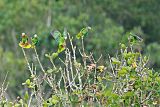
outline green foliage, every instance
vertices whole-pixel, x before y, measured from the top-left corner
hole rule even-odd
[[[137,66],[137,62],[135,62],[135,56],[131,54],[139,54],[140,50],[144,55],[148,56],[151,60],[146,64],[154,68],[156,72],[159,72],[160,60],[159,56],[160,52],[159,45],[160,39],[159,34],[160,36],[160,24],[159,1],[157,0],[153,1],[137,0],[128,1],[128,0],[119,1],[115,0],[81,0],[77,1],[73,0],[47,0],[49,1],[41,0],[33,0],[28,2],[28,0],[16,0],[12,1],[6,0],[1,0],[0,3],[0,50],[2,50],[0,53],[0,73],[0,86],[5,76],[9,71],[7,81],[9,81],[8,94],[11,99],[13,99],[18,95],[24,92],[20,90],[21,86],[20,84],[25,81],[25,77],[29,74],[25,64],[24,58],[22,58],[21,48],[18,45],[20,38],[20,32],[23,31],[28,35],[29,40],[23,44],[19,44],[24,48],[36,47],[33,45],[37,45],[37,40],[33,37],[29,36],[37,32],[38,38],[38,46],[36,46],[40,59],[44,65],[45,71],[47,74],[58,73],[59,76],[59,66],[64,65],[60,63],[65,59],[63,55],[64,55],[66,51],[66,47],[71,48],[67,46],[68,35],[68,29],[74,37],[69,39],[69,40],[73,40],[73,44],[76,43],[76,46],[74,48],[80,47],[81,43],[79,40],[74,40],[79,31],[85,34],[79,33],[79,36],[84,36],[84,44],[86,55],[76,52],[77,57],[76,61],[78,62],[74,61],[74,65],[79,68],[83,68],[83,63],[81,63],[82,59],[80,58],[81,54],[86,58],[91,56],[87,56],[88,53],[93,52],[94,54],[94,58],[97,60],[102,53],[102,59],[107,59],[108,57],[106,53],[113,56],[117,48],[119,43],[125,43],[121,45],[122,49],[129,47],[126,43],[128,38],[128,32],[131,32],[136,35],[129,39],[133,40],[133,47],[136,51],[135,53],[129,52],[124,52],[123,55],[125,58],[127,64],[136,68]],[[31,66],[34,61],[36,65],[31,67],[32,70],[36,67],[37,75],[41,75],[41,67],[37,65],[36,59],[34,54],[33,49],[24,50],[31,55],[28,59]],[[50,35],[50,31],[57,31],[61,33],[62,37],[60,43],[56,42]],[[100,60],[99,65],[95,67],[97,71],[103,73],[108,67],[104,66],[105,61],[106,60]],[[85,36],[86,33],[78,30],[86,26],[91,26],[93,30],[89,31],[89,36]],[[123,63],[119,57],[115,56],[115,57],[120,63],[116,61],[112,61],[114,66],[119,66]],[[130,72],[126,71],[121,69],[118,75],[124,76]],[[140,43],[142,47],[134,39],[140,36],[144,42]],[[44,57],[44,53],[48,53],[46,55],[51,63]],[[53,62],[54,62],[57,68],[51,67]],[[87,67],[87,66],[82,69],[82,75]],[[90,68],[94,68],[94,66],[89,65]],[[141,42],[141,39],[137,39]],[[75,52],[71,52],[72,55]],[[103,80],[100,77],[99,80]],[[88,60],[86,62],[88,65]],[[102,67],[97,67],[100,65]],[[65,37],[67,40],[64,40]],[[148,57],[146,58],[148,61]],[[105,68],[104,70],[102,66]],[[136,55],[138,57],[140,56]]]
[[[113,57],[111,59],[113,64],[118,64],[118,66],[121,62],[117,59]]]
[[[151,54],[149,54],[150,58],[151,59],[152,59],[150,62],[151,66],[152,64],[153,66],[156,70],[160,71],[159,70],[158,68],[156,69],[156,66],[159,66],[160,64],[159,65],[160,59],[160,55],[159,57],[160,51],[159,52],[160,48],[160,44],[156,43],[150,43],[152,44],[148,45],[146,50]]]
[[[11,96],[14,91],[15,95],[19,95],[19,92],[16,90],[21,89],[21,86],[20,86],[16,88],[15,89],[15,84],[21,84],[22,80],[23,82],[26,76],[27,78],[28,73],[24,71],[26,70],[25,61],[24,59],[19,57],[20,56],[15,56],[14,53],[13,53],[9,51],[7,51],[0,46],[0,63],[1,61],[0,68],[0,87],[1,85],[5,79],[6,74],[7,76],[7,78],[6,82],[7,80],[9,84],[8,89],[8,93],[9,91],[8,95],[9,93]],[[20,77],[24,76],[23,77],[23,78]]]
[[[75,45],[71,39],[75,40],[69,35],[68,36],[70,40],[69,42],[72,49],[65,47],[65,59],[62,59],[57,55],[64,52],[63,51],[49,55],[48,53],[44,55],[49,58],[51,63],[52,63],[52,67],[46,66],[50,69],[44,70],[37,53],[36,48],[34,48],[37,60],[42,72],[39,76],[36,72],[37,72],[36,68],[31,67],[30,63],[28,62],[28,58],[25,53],[22,46],[22,48],[30,73],[30,77],[22,84],[28,89],[22,97],[23,98],[17,98],[16,102],[9,102],[5,97],[2,89],[2,93],[0,102],[0,106],[15,107],[26,106],[24,107],[31,106],[49,107],[52,106],[91,106],[95,105],[100,106],[121,106],[119,107],[128,106],[158,106],[160,103],[160,74],[152,69],[148,68],[147,65],[148,61],[149,61],[147,56],[144,56],[138,51],[136,46],[143,41],[139,41],[139,37],[137,35],[135,40],[135,35],[130,33],[128,36],[129,44],[120,43],[120,51],[116,55],[116,57],[109,57],[109,61],[107,61],[108,64],[99,65],[100,58],[96,61],[92,55],[93,54],[87,55],[82,48],[83,53],[79,50],[81,57],[77,56],[76,53]],[[66,66],[61,65],[59,68],[59,65],[55,65],[56,60],[53,59],[57,57],[60,59],[61,63]],[[56,31],[59,36],[57,38],[61,39],[60,32],[59,33]],[[64,43],[60,40],[58,40],[58,44]],[[77,61],[77,57],[81,58],[80,62]],[[51,91],[46,91],[45,89],[51,89]],[[89,64],[85,63],[90,60]],[[46,95],[41,94],[46,92]],[[83,34],[82,38],[86,36]]]

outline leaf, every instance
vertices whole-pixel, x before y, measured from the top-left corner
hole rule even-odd
[[[118,64],[118,66],[121,62],[117,59],[113,57],[111,59],[113,64]]]
[[[126,49],[126,48],[125,44],[120,44],[122,49]]]
[[[160,77],[156,77],[155,80],[157,83],[160,83]]]
[[[58,57],[59,53],[57,52],[55,53],[50,54],[52,55],[48,54],[45,54],[45,58],[46,57],[50,59],[54,59]]]
[[[74,90],[72,94],[79,95],[82,93],[80,90]]]
[[[97,71],[102,72],[106,69],[105,68],[104,66],[98,66],[97,69]]]
[[[25,83],[27,84],[25,85],[30,85],[31,83],[30,79],[27,79]]]
[[[128,98],[133,96],[134,94],[134,92],[127,92],[126,93],[125,92],[123,96],[125,99],[129,99]]]
[[[106,96],[110,96],[112,93],[112,89],[106,89],[104,92],[105,97]]]
[[[111,96],[109,96],[115,100],[119,98],[119,95],[115,93],[111,93]]]
[[[50,58],[50,55],[49,54],[45,54],[45,57]]]
[[[24,100],[27,101],[28,101],[29,97],[28,92],[26,91],[24,96]]]
[[[16,103],[15,103],[14,107],[20,107],[20,104]]]
[[[97,77],[98,82],[102,82],[102,77],[100,76]]]
[[[119,98],[119,95],[115,93],[112,92],[112,89],[107,89],[104,94],[106,96],[110,99],[114,99],[115,100]]]
[[[50,73],[54,72],[53,71],[53,69],[49,69],[45,72]]]
[[[54,59],[58,57],[58,53],[56,52],[57,53],[52,53],[51,58]]]
[[[49,103],[48,105],[47,101],[44,101],[43,103],[43,107],[49,107]]]
[[[137,66],[136,62],[133,62],[132,65],[133,68],[135,69]]]
[[[54,105],[58,103],[60,99],[59,98],[58,96],[54,95],[53,94],[51,101],[53,105],[54,103]]]
[[[121,76],[125,76],[128,72],[126,69],[122,69],[118,71],[118,75]]]

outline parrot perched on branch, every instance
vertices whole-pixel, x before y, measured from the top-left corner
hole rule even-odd
[[[21,37],[22,37],[20,42],[19,45],[20,47],[25,48],[31,48],[31,45],[28,40],[28,36],[24,33],[22,33]]]
[[[86,28],[82,28],[82,29],[76,36],[77,40],[78,39],[82,38],[88,34],[88,31],[92,28],[90,27],[84,27]]]
[[[58,53],[63,52],[61,51],[65,50],[66,45],[65,38],[64,37],[60,37],[58,48]]]
[[[136,35],[132,33],[130,33],[129,41],[132,43],[142,42],[143,40],[143,39]]]
[[[66,30],[63,32],[63,36],[59,31],[55,31],[52,33],[51,34],[58,44],[58,49],[57,53],[59,53],[65,50],[66,46],[66,42],[65,41],[67,38],[67,32]]]
[[[38,43],[39,42],[37,34],[35,34],[34,37],[31,38],[32,44],[32,48],[34,48]]]

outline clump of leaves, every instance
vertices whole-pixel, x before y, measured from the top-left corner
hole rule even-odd
[[[127,47],[125,44],[121,44],[120,52],[119,53],[116,58],[110,58],[111,62],[110,61],[111,68],[111,72],[106,73],[106,81],[112,84],[111,90],[107,90],[107,87],[104,92],[104,96],[106,97],[106,101],[107,105],[114,106],[151,106],[159,105],[160,97],[159,88],[160,90],[160,85],[159,80],[154,78],[159,78],[160,80],[160,74],[152,69],[148,68],[147,66],[149,58],[146,56],[144,56],[134,48],[134,43],[136,46],[139,42],[143,42],[142,41],[139,37],[132,34],[130,34],[129,37],[129,44]]]

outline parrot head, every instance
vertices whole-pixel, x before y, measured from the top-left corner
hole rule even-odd
[[[22,37],[25,37],[27,35],[24,33],[22,33]]]

